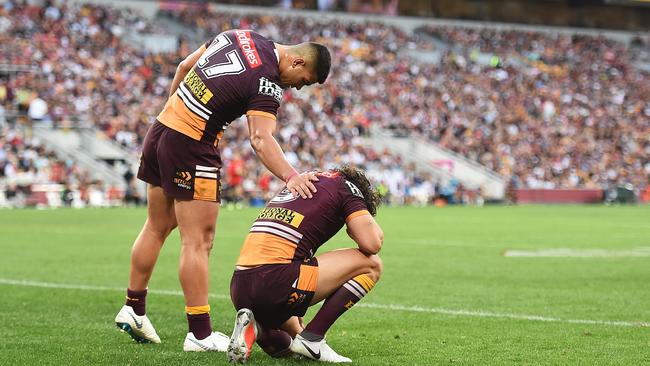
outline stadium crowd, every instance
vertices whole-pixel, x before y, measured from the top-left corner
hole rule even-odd
[[[374,124],[404,135],[420,135],[482,164],[511,180],[513,186],[535,188],[608,187],[628,183],[640,188],[647,184],[650,173],[650,76],[632,67],[626,45],[602,38],[553,34],[442,27],[427,27],[413,34],[379,23],[354,24],[311,19],[214,13],[198,7],[164,13],[189,27],[205,40],[228,28],[251,28],[279,42],[290,44],[310,39],[326,44],[332,52],[334,68],[327,83],[321,87],[286,92],[279,119],[279,139],[291,162],[301,169],[326,168],[345,163],[361,166],[374,178],[393,203],[430,203],[436,196],[457,202],[480,201],[480,195],[455,182],[437,182],[397,157],[364,144],[362,138]],[[129,46],[122,38],[127,28],[154,33],[162,30],[129,11],[62,2],[38,7],[6,1],[0,9],[0,64],[31,66],[32,72],[15,72],[0,76],[0,115],[28,115],[32,123],[47,123],[63,127],[91,124],[137,154],[146,131],[166,100],[168,88],[179,60],[191,51],[186,41],[180,41],[178,53],[154,54]],[[265,200],[281,184],[252,161],[245,123],[234,122],[223,137],[225,199]],[[441,51],[441,63],[415,62],[404,55],[407,51]],[[481,54],[495,55],[497,61],[486,64],[479,62]]]
[[[635,68],[631,63],[629,48],[625,44],[602,37],[453,27],[426,27],[411,35],[399,29],[376,23],[353,24],[331,21],[315,27],[316,20],[262,16],[235,17],[188,9],[174,15],[177,19],[202,32],[205,37],[231,27],[244,27],[256,29],[286,43],[295,43],[307,39],[316,39],[334,50],[334,64],[343,66],[336,69],[327,90],[312,90],[302,94],[300,109],[307,110],[316,105],[332,106],[334,114],[318,110],[311,120],[330,121],[343,132],[355,127],[362,134],[372,123],[391,129],[401,135],[420,135],[479,163],[510,179],[514,186],[524,188],[608,188],[629,183],[638,188],[648,185],[650,167],[650,75]],[[413,62],[403,55],[408,50],[429,51],[438,47],[443,56],[439,64]],[[487,54],[492,63],[478,63],[481,53]],[[449,47],[441,47],[429,39],[433,36]]]
[[[452,149],[474,159],[504,175],[513,177],[520,186],[535,188],[584,187],[592,188],[628,184],[641,187],[647,183],[650,175],[650,103],[647,97],[650,92],[650,75],[634,68],[626,45],[602,37],[443,27],[429,27],[422,31],[460,48],[449,52],[442,68],[444,76],[440,83],[448,92],[451,103],[441,104],[440,108],[475,122],[462,121],[457,133],[463,138],[444,141]],[[499,57],[497,67],[487,70],[470,64],[478,51]]]
[[[24,130],[15,128],[5,125],[0,125],[0,207],[23,207],[27,206],[50,207],[70,206],[75,207],[93,206],[98,207],[122,204],[124,199],[124,193],[114,186],[108,186],[102,182],[91,177],[88,172],[80,168],[73,159],[61,160],[40,141],[35,138],[27,136]]]

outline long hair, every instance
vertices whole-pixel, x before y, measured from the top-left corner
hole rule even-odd
[[[342,175],[346,179],[358,187],[362,194],[368,210],[372,217],[376,215],[378,206],[380,205],[381,199],[381,195],[372,186],[370,182],[364,173],[364,172],[352,166],[346,165],[332,169]]]

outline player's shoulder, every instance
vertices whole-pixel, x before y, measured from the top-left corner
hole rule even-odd
[[[269,96],[275,98],[279,104],[282,102],[283,90],[279,82],[279,61],[277,51],[273,42],[255,31],[243,29],[234,29],[225,32],[232,41],[239,49],[243,58],[243,62],[246,67],[245,78],[249,78],[252,92],[256,94]]]
[[[338,172],[334,170],[330,170],[326,171],[317,171],[315,175],[319,178],[319,182],[321,182],[321,180],[323,184],[338,184],[344,179],[339,172]]]
[[[235,29],[226,31],[231,39],[233,39],[239,46],[251,67],[255,68],[263,66],[268,66],[277,67],[278,61],[275,50],[275,43],[263,35],[252,30],[246,29]]]
[[[257,32],[253,30],[244,30],[246,31],[256,40],[263,42],[266,44],[273,44],[273,42],[267,37],[262,34]]]
[[[319,178],[319,182],[322,181],[322,184],[331,187],[336,191],[344,195],[348,195],[351,194],[358,197],[363,199],[363,195],[360,190],[356,185],[345,178],[340,172],[333,170],[329,171],[323,172],[318,172],[317,175]]]
[[[223,31],[221,34],[225,34],[229,36],[235,36],[233,37],[241,36],[243,40],[245,36],[247,38],[252,38],[256,41],[260,40],[269,41],[269,39],[263,35],[253,30],[249,29],[240,29],[234,28],[236,29],[231,29]]]

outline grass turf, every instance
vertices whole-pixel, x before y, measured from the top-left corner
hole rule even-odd
[[[382,256],[385,267],[381,282],[360,304],[344,315],[328,334],[328,344],[360,365],[650,365],[650,327],[576,323],[570,320],[650,322],[649,257],[553,258],[510,258],[502,255],[505,250],[527,250],[556,248],[621,250],[650,247],[650,207],[558,206],[526,206],[518,207],[446,208],[382,208],[378,220],[386,233]],[[90,209],[82,210],[1,210],[0,220],[0,364],[80,364],[135,365],[156,364],[181,365],[228,364],[224,354],[189,354],[181,351],[186,326],[182,296],[152,292],[148,298],[148,312],[164,343],[157,345],[138,345],[116,330],[112,319],[123,302],[123,287],[127,284],[130,247],[145,217],[144,209]],[[230,334],[235,312],[227,296],[231,271],[241,243],[258,210],[221,210],[211,262],[211,300],[214,329]],[[174,232],[163,249],[149,288],[153,290],[180,290],[177,278],[179,235]],[[304,360],[273,360],[256,347],[249,363],[256,365],[313,364]],[[96,286],[103,288],[54,288],[9,284],[12,279],[49,283]],[[353,245],[342,232],[320,251]],[[547,316],[561,321],[540,321],[518,316]],[[512,318],[490,316],[496,314],[515,314]]]

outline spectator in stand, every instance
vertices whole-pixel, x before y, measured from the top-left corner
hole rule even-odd
[[[25,193],[26,197],[12,201],[8,199],[9,203],[19,207],[25,204],[32,204],[41,203],[46,204],[50,203],[30,200],[29,193],[33,185],[52,184],[58,184],[63,185],[62,190],[66,187],[74,193],[81,191],[83,186],[90,180],[88,174],[82,171],[71,161],[66,162],[60,160],[52,153],[46,150],[37,139],[27,137],[22,129],[5,126],[0,128],[0,183],[5,186],[5,196],[17,197],[19,193]],[[85,201],[78,204],[83,205],[89,203]],[[54,205],[60,204],[57,199]]]
[[[393,158],[364,145],[361,139],[371,126],[391,129],[396,134],[427,139],[479,163],[526,188],[608,188],[631,183],[638,191],[644,188],[650,174],[650,74],[634,68],[635,57],[644,59],[647,39],[636,39],[631,46],[604,37],[562,33],[441,26],[424,27],[413,34],[379,23],[352,24],[322,19],[229,14],[189,8],[167,13],[170,17],[193,27],[206,37],[228,28],[251,28],[285,43],[298,43],[302,36],[324,42],[332,51],[333,62],[341,66],[331,74],[331,83],[321,88],[296,95],[287,91],[280,114],[283,121],[278,138],[291,163],[304,162],[300,169],[329,168],[340,162],[353,163],[368,170],[369,176],[384,176],[383,185],[398,190],[389,197],[395,202],[409,202],[420,173],[411,174],[401,167],[390,167]],[[119,39],[125,28],[158,32],[156,28],[128,10],[116,10],[94,5],[51,4],[41,7],[7,2],[0,10],[0,63],[29,66],[38,71],[0,80],[0,99],[5,98],[6,115],[28,112],[30,94],[37,92],[48,104],[49,114],[57,126],[87,121],[138,155],[146,129],[163,103],[180,54],[176,53],[153,55],[129,47]],[[225,133],[229,146],[224,148],[224,163],[229,164],[228,148],[235,145],[246,162],[254,158],[245,141],[245,130],[231,128]],[[264,170],[245,163],[241,186],[248,199],[259,191],[258,182]],[[408,51],[437,51],[442,59],[434,65],[407,58]],[[483,55],[497,63],[482,62]],[[403,172],[389,175],[394,169]]]
[[[47,122],[48,114],[48,106],[46,101],[40,98],[36,92],[32,92],[32,99],[29,103],[28,113],[29,120],[31,124],[38,124],[42,122]]]

